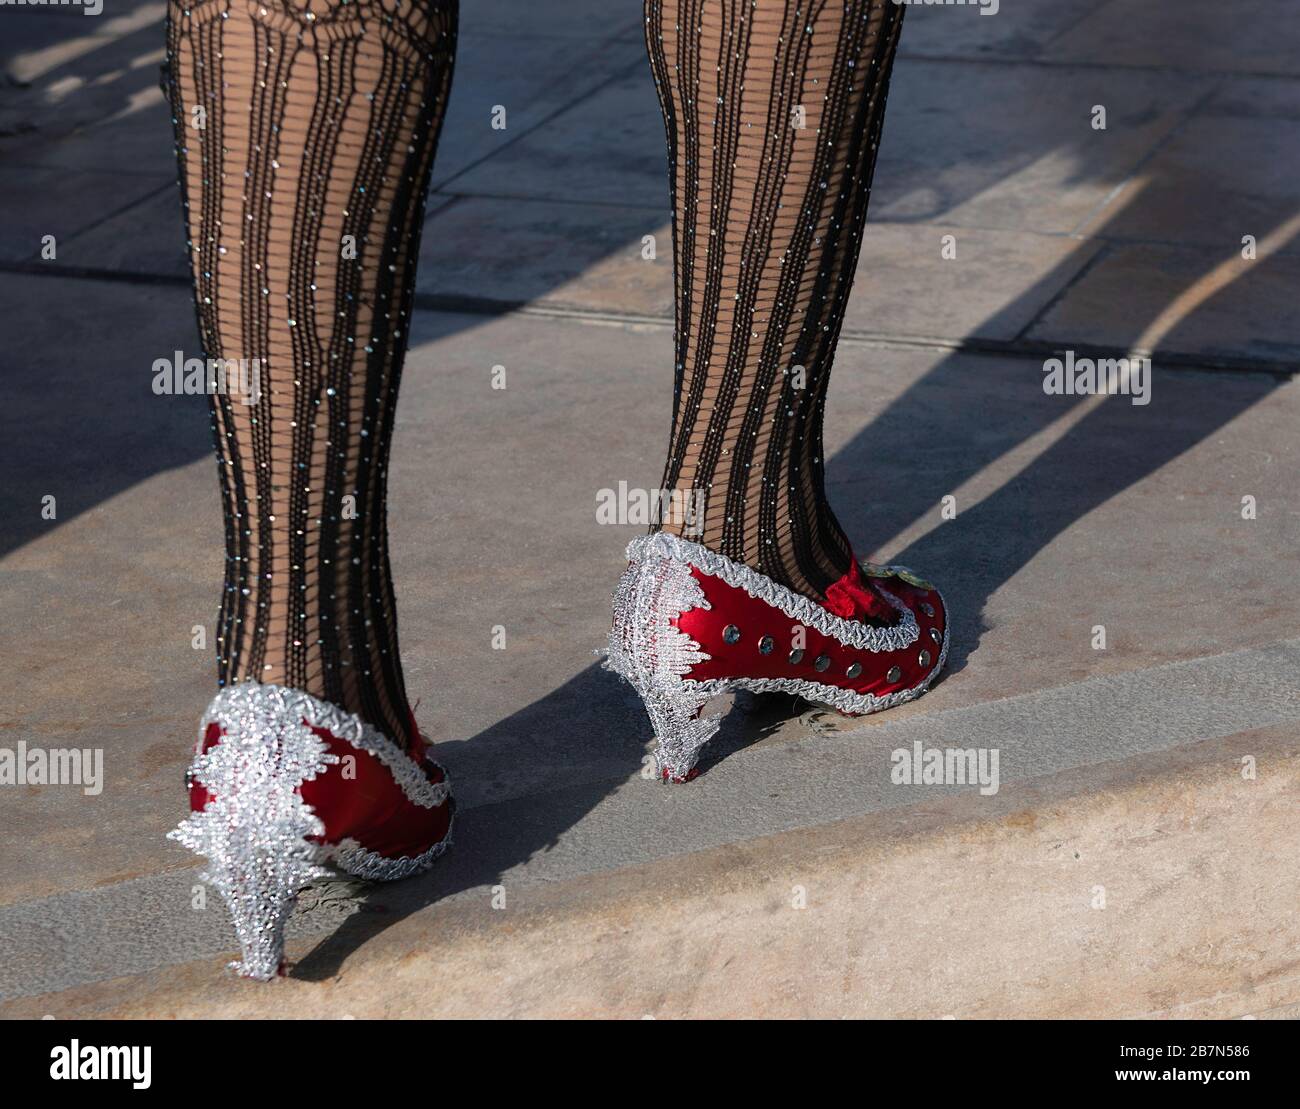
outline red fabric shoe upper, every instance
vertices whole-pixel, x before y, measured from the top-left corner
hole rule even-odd
[[[422,854],[446,836],[452,815],[449,800],[431,809],[413,803],[380,760],[370,752],[356,748],[322,728],[312,729],[341,760],[316,778],[302,784],[299,793],[325,825],[325,833],[318,841],[334,845],[347,837],[355,840],[368,850],[391,859]],[[190,802],[192,811],[202,811],[213,797],[197,780],[190,784]],[[205,751],[220,741],[223,732],[215,721],[208,726],[200,748]],[[440,770],[421,758],[424,742],[421,736],[422,751],[416,755],[430,781],[437,783],[444,779]]]

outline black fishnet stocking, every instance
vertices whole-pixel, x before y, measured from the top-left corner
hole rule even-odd
[[[400,743],[411,740],[389,564],[385,490],[393,416],[405,347],[426,187],[452,75],[457,0],[170,0],[167,83],[173,110],[201,340],[209,358],[257,360],[260,397],[213,395],[212,410],[226,521],[227,573],[217,636],[220,683],[251,679],[299,688],[357,713]]]
[[[663,484],[681,505],[703,503],[703,519],[668,519],[664,525],[816,599],[849,568],[850,546],[826,501],[823,478],[822,419],[832,360],[856,264],[903,7],[881,0],[646,0],[647,39],[667,129],[674,205],[677,312],[676,384],[673,426]]]

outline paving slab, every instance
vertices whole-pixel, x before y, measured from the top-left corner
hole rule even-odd
[[[1224,80],[1216,92],[1198,111],[1203,116],[1222,115],[1245,117],[1300,120],[1300,80],[1284,77],[1232,77]]]
[[[1300,75],[1300,25],[1284,0],[1236,0],[1229,15],[1218,0],[1181,0],[1177,3],[1152,3],[1141,0],[1114,0],[1089,7],[1088,16],[1049,45],[1042,56],[1050,61],[1077,62],[1087,61],[1107,65],[1174,67],[1190,71]]]
[[[1086,343],[1122,349],[1133,346],[1171,305],[1182,304],[1160,327],[1159,349],[1209,359],[1214,357],[1252,359],[1290,372],[1300,364],[1300,256],[1283,253],[1246,262],[1230,242],[1218,250],[1183,248],[1155,244],[1112,248],[1031,327],[1030,338],[1064,347]]]
[[[0,86],[0,140],[6,153],[5,164],[59,165],[102,171],[122,169],[129,173],[136,162],[119,164],[107,139],[129,133],[117,124],[162,103],[157,81],[164,50],[161,26],[166,6],[158,0],[111,0],[98,17],[88,17],[80,6],[72,8],[44,7],[31,11],[5,9],[5,36],[0,46],[0,63],[6,78]],[[71,150],[107,154],[107,164],[77,160],[63,146],[64,139],[71,139]],[[130,153],[154,158],[157,152],[138,147]]]
[[[1251,235],[1261,242],[1276,232],[1283,237],[1278,249],[1288,253],[1300,253],[1300,223],[1297,219],[1295,182],[1300,172],[1300,119],[1233,117],[1222,112],[1188,120],[1143,166],[1140,172],[1086,230],[1089,235],[1115,240],[1135,240],[1210,246],[1227,253],[1240,253],[1243,236]]]
[[[451,95],[432,179],[434,189],[450,186],[464,192],[466,178],[477,183],[469,189],[486,194],[507,193],[520,171],[510,166],[513,151],[535,128],[553,116],[586,102],[590,95],[634,67],[649,70],[641,43],[617,38],[617,28],[595,24],[592,37],[539,37],[520,32],[512,36],[470,36],[458,48]],[[497,107],[505,108],[504,127],[493,126]]]
[[[907,11],[899,51],[900,56],[951,57],[971,58],[990,57],[1020,61],[1037,57],[1046,45],[1078,24],[1089,13],[1072,0],[1035,0],[1031,3],[1021,3],[1014,0],[987,0],[983,5],[912,5]]]
[[[5,143],[8,164],[55,169],[92,177],[105,173],[123,177],[176,178],[171,113],[157,82],[164,52],[160,48],[140,61],[139,87],[117,111],[84,121],[72,128],[62,121],[57,134],[47,127]],[[97,194],[87,181],[81,185],[88,200]],[[152,37],[161,40],[162,27],[151,27]],[[95,95],[98,81],[87,93]]]
[[[68,239],[60,248],[56,265],[79,271],[91,270],[120,275],[166,278],[174,282],[189,281],[190,265],[186,244],[188,237],[183,218],[179,186],[173,179],[170,185],[161,186],[144,198]]]
[[[669,203],[664,125],[644,48],[637,41],[620,43],[625,63],[621,74],[505,147],[502,143],[492,159],[454,178],[454,190],[459,193],[590,203],[614,203],[667,210]]]
[[[6,198],[6,218],[0,230],[0,262],[40,261],[46,236],[54,235],[56,260],[46,263],[54,267],[68,240],[163,190],[169,181],[162,177],[71,171],[55,168],[0,168],[0,194]]]
[[[582,311],[672,318],[673,308],[672,242],[667,209],[465,196],[444,205],[428,220],[422,241],[417,290],[421,294],[451,301],[462,298],[503,306],[531,304]]]
[[[940,224],[870,220],[864,235],[853,291],[846,310],[844,332],[850,335],[929,337],[957,341],[985,339],[1008,342],[1015,340],[1092,260],[1100,244],[1067,236],[1003,230],[990,231]]]
[[[967,226],[1068,233],[1099,206],[1213,88],[1212,79],[1186,74],[1060,66],[1003,66],[993,62],[935,62],[917,58],[900,60],[896,68],[873,190],[872,210],[876,219],[942,221]],[[1093,130],[1093,108],[1098,104],[1107,107],[1107,130]]]
[[[545,0],[537,3],[521,4],[513,0],[473,0],[460,6],[460,31],[462,35],[498,36],[507,38],[524,35],[530,38],[602,38],[615,33],[625,38],[640,33],[644,18],[642,0]]]
[[[872,214],[884,222],[943,221],[962,226],[1067,233],[1092,213],[1213,86],[1210,79],[1191,75],[1068,68],[1005,67],[992,62],[935,62],[912,57],[897,64],[873,193]],[[648,67],[639,65],[456,180],[456,190],[482,195],[664,207],[668,204],[662,119]],[[1108,131],[1093,131],[1090,122],[1093,104],[1109,106]],[[986,105],[982,110],[956,111],[958,105]]]

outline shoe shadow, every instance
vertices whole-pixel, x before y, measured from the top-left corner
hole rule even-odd
[[[298,911],[338,914],[338,925],[291,968],[293,978],[319,982],[336,976],[351,953],[384,930],[430,906],[473,891],[486,901],[533,857],[550,852],[601,803],[621,788],[685,789],[657,783],[646,741],[650,730],[636,692],[615,676],[594,663],[555,691],[460,744],[440,746],[439,756],[447,765],[453,781],[491,781],[493,767],[537,758],[536,735],[548,733],[547,765],[574,768],[563,784],[493,801],[474,796],[458,808],[453,845],[428,873],[392,885],[347,883],[342,895],[332,895],[329,882],[305,894]],[[768,736],[799,710],[792,697],[741,697],[726,715],[719,735],[709,744],[707,767]],[[568,718],[584,704],[602,723],[578,720],[561,738],[552,728],[555,718]],[[598,765],[591,762],[595,736],[601,736],[605,757]]]
[[[1186,371],[1155,371],[1153,387],[1159,399],[1149,409],[1135,408],[1123,397],[1111,398],[1090,411],[1001,486],[970,507],[959,503],[955,519],[941,519],[940,500],[995,461],[983,431],[962,423],[943,427],[953,462],[919,472],[908,470],[906,460],[925,456],[925,439],[936,431],[918,418],[932,404],[928,394],[958,396],[970,386],[970,360],[952,359],[935,368],[890,409],[888,436],[873,422],[836,457],[835,465],[879,476],[882,485],[909,485],[916,500],[867,500],[849,483],[836,489],[833,502],[848,508],[840,514],[850,535],[869,535],[884,545],[919,519],[931,518],[932,528],[882,560],[904,564],[939,583],[952,615],[952,633],[946,677],[960,672],[988,629],[983,614],[990,598],[1059,536],[1092,512],[1212,435],[1278,388],[1281,379],[1265,374],[1239,375],[1227,387],[1216,390],[1204,374],[1190,381]],[[1098,537],[1098,557],[1140,573],[1150,564],[1153,535],[1137,529]],[[1033,419],[1023,408],[1048,408],[1060,399],[1029,396],[1039,372],[1031,365],[1025,387],[1026,403],[1011,420]],[[1214,523],[1207,518],[1204,549],[1184,552],[1188,558],[1212,557]],[[910,409],[917,421],[893,420]]]
[[[1040,359],[955,353],[940,360],[851,438],[828,463],[831,475],[860,475],[832,483],[831,499],[864,558],[931,515],[936,525],[882,561],[901,563],[938,582],[953,613],[948,665],[940,680],[966,667],[987,629],[983,613],[990,597],[1068,528],[1206,439],[1271,394],[1285,378],[1278,374],[1154,368],[1150,405],[1133,405],[1128,397],[1078,398],[1046,394]],[[454,780],[491,782],[494,766],[534,763],[540,771],[535,793],[468,803],[457,815],[456,846],[424,877],[365,890],[349,915],[294,968],[294,977],[317,981],[336,976],[349,954],[383,930],[435,903],[476,890],[483,897],[536,856],[551,851],[605,800],[621,788],[663,788],[648,780],[650,726],[634,691],[594,664],[557,689],[458,746],[440,749]],[[706,749],[703,772],[776,731],[809,707],[794,697],[745,698],[736,711],[726,711],[722,730]],[[942,523],[937,508],[944,497],[1040,435],[1045,446],[989,494]],[[1149,564],[1149,533],[1104,535],[1104,558],[1139,569]],[[1152,320],[1136,314],[1126,338],[1136,345],[1149,336]],[[1061,277],[1053,272],[1022,296],[1035,304]],[[1227,286],[1199,300],[1196,312],[1212,312]],[[1201,559],[1213,548],[1213,521],[1207,519],[1205,549],[1185,553]],[[1265,280],[1270,262],[1262,259],[1243,281]],[[1191,312],[1166,332],[1198,326]]]

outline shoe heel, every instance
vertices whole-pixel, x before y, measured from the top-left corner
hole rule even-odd
[[[674,559],[651,556],[630,563],[615,593],[612,624],[605,666],[627,680],[641,697],[653,727],[656,740],[655,756],[661,779],[682,782],[694,778],[701,749],[718,732],[721,716],[700,716],[704,703],[724,689],[682,679],[692,666],[708,659],[698,643],[671,622],[688,609],[710,607],[689,567]]]
[[[704,746],[719,731],[721,715],[701,716],[702,708],[712,694],[697,697],[683,696],[682,684],[679,680],[675,687],[638,689],[655,733],[656,745],[654,755],[661,780],[680,783],[692,780],[699,773],[696,764]]]
[[[242,951],[242,959],[229,965],[241,976],[266,981],[282,971],[285,927],[301,889],[315,880],[335,873],[318,863],[323,849],[308,838],[323,836],[324,825],[298,793],[303,782],[316,778],[339,760],[295,711],[249,711],[236,725],[228,723],[221,741],[195,757],[189,776],[210,795],[206,806],[192,814],[167,836],[209,860],[202,878],[220,893],[228,908]]]
[[[296,904],[298,893],[312,880],[330,875],[330,871],[313,863],[319,848],[304,839],[295,844],[283,843],[272,848],[243,843],[232,837],[227,846],[230,860],[219,866],[210,866],[202,877],[220,892],[228,908],[241,948],[242,958],[228,964],[239,976],[264,981],[272,979],[282,972],[284,963],[285,928]]]

